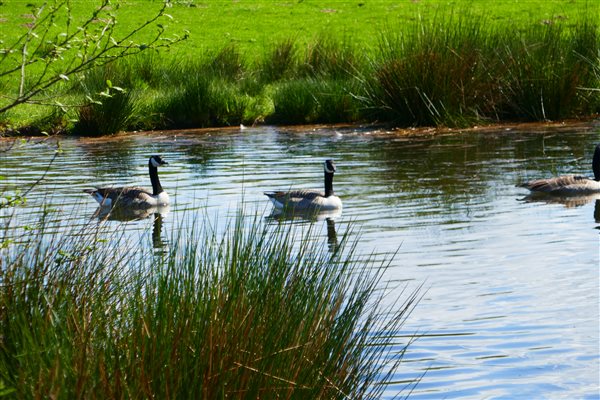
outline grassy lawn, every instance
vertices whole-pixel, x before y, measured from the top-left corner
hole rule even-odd
[[[581,14],[600,10],[599,6],[578,2],[554,1],[530,1],[524,2],[498,1],[490,8],[490,1],[452,1],[448,2],[427,0],[417,1],[358,0],[354,1],[277,1],[211,1],[194,3],[197,7],[174,6],[172,13],[177,25],[190,30],[192,38],[187,45],[197,49],[213,49],[234,43],[245,53],[249,55],[262,52],[264,48],[280,40],[292,37],[306,44],[314,37],[325,33],[340,38],[346,38],[359,47],[371,50],[383,30],[397,27],[420,18],[430,19],[442,17],[448,13],[469,11],[476,16],[485,16],[499,23],[514,24],[524,24],[557,18],[575,18]]]
[[[600,98],[594,90],[600,87],[599,2],[582,1],[435,1],[429,0],[397,1],[247,1],[174,1],[168,11],[170,17],[160,21],[169,36],[188,33],[190,38],[161,53],[91,74],[81,75],[58,88],[54,94],[63,104],[79,104],[101,90],[107,79],[129,91],[127,96],[102,107],[94,104],[57,113],[53,107],[22,105],[0,116],[0,125],[10,130],[34,125],[43,130],[56,124],[81,133],[101,134],[121,130],[179,128],[261,123],[294,124],[326,122],[383,122],[402,126],[427,125],[461,126],[505,120],[546,120],[587,116],[600,112]],[[0,2],[0,38],[5,47],[15,42],[31,22],[32,2]],[[161,1],[126,1],[112,5],[109,12],[117,17],[115,37],[144,22],[161,8]],[[92,1],[72,3],[72,30],[93,12]],[[6,93],[15,93],[19,84],[18,73],[0,78],[0,87]],[[155,24],[135,37],[138,44],[148,42],[157,31]],[[66,25],[65,13],[59,16],[48,37],[59,35]],[[128,110],[118,124],[102,122],[116,110]],[[8,63],[0,64],[0,73]],[[98,26],[105,16],[99,16]]]
[[[297,39],[301,43],[307,44],[315,37],[325,34],[340,38],[346,38],[359,47],[371,50],[383,30],[402,27],[406,23],[420,19],[443,18],[451,13],[468,13],[475,17],[484,17],[495,23],[522,26],[534,23],[545,23],[560,19],[576,22],[581,16],[600,15],[600,4],[592,1],[537,0],[531,1],[515,1],[459,0],[455,1],[415,0],[390,1],[386,0],[326,1],[301,0],[291,1],[240,0],[236,1],[214,0],[200,1],[174,1],[169,13],[174,19],[168,23],[168,31],[175,32],[185,29],[190,32],[191,38],[176,49],[188,55],[217,50],[231,44],[238,46],[242,53],[250,57],[259,54],[274,43],[289,38]],[[38,4],[42,1],[17,1],[4,1],[0,6],[1,36],[5,43],[9,43],[24,30],[23,25],[30,21],[31,4]],[[114,11],[122,27],[139,24],[149,15],[160,8],[161,1],[146,1],[133,0],[124,2]],[[90,13],[93,2],[82,1],[73,3],[73,16],[82,18]]]

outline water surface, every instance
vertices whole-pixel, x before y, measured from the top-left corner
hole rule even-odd
[[[106,221],[132,237],[153,234],[151,244],[158,248],[168,245],[169,232],[193,220],[195,215],[224,217],[234,215],[240,203],[266,217],[272,212],[263,190],[322,187],[322,160],[333,157],[338,168],[333,187],[344,202],[343,213],[334,219],[314,222],[324,242],[331,246],[350,224],[359,235],[358,252],[386,257],[397,251],[384,280],[395,288],[388,296],[391,305],[402,289],[412,290],[423,284],[423,298],[397,337],[399,349],[415,332],[422,336],[412,344],[388,394],[392,396],[426,373],[410,397],[418,399],[461,398],[599,398],[599,250],[600,196],[567,201],[552,198],[528,199],[526,190],[514,186],[529,179],[572,173],[591,175],[591,159],[595,144],[600,141],[599,126],[533,132],[511,130],[408,135],[358,129],[271,128],[121,136],[110,139],[61,139],[61,151],[47,170],[57,148],[54,140],[17,146],[2,155],[0,173],[3,193],[25,192],[31,183],[44,176],[22,206],[1,210],[1,224],[9,222],[19,231],[35,224],[46,207],[53,209],[59,231],[63,225],[80,226],[98,222],[95,202],[81,190],[97,185],[118,184],[149,185],[146,162],[150,154],[161,154],[171,165],[160,170],[161,181],[174,202],[157,227],[150,218],[127,222]]]

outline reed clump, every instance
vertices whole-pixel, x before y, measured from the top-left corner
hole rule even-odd
[[[45,237],[42,232],[32,233],[26,240],[3,247],[0,281],[0,391],[15,398],[53,397],[58,398],[279,398],[371,398],[379,396],[397,369],[405,348],[393,344],[395,334],[417,300],[416,292],[394,308],[383,308],[376,290],[383,268],[374,262],[356,257],[346,235],[338,249],[330,254],[311,233],[263,225],[256,217],[248,219],[241,214],[219,234],[201,220],[189,231],[172,233],[168,249],[156,252],[123,245],[123,239],[105,239],[102,232],[92,230]]]
[[[496,26],[483,19],[452,15],[441,20],[435,19],[429,22],[420,22],[409,29],[387,32],[382,39],[378,55],[373,61],[371,78],[366,79],[366,102],[374,118],[400,125],[431,125],[462,126],[483,122],[494,122],[510,120],[529,121],[540,121],[580,117],[597,113],[600,93],[589,88],[600,88],[600,82],[594,71],[597,67],[600,48],[597,23],[590,20],[579,21],[575,28],[560,21],[533,24],[522,30],[511,26]]]
[[[496,87],[500,101],[498,112],[503,118],[534,120],[554,120],[579,116],[599,112],[600,96],[599,91],[590,88],[600,89],[600,81],[594,71],[599,67],[600,41],[598,26],[587,19],[568,30],[564,24],[549,22],[544,25],[533,26],[526,30],[517,32],[517,41],[505,31],[498,40],[501,44],[492,56],[496,55],[496,75],[502,77]]]

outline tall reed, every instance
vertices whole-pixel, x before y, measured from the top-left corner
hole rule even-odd
[[[490,54],[498,61],[494,64],[499,83],[497,88],[502,103],[499,111],[504,118],[535,120],[552,120],[572,117],[597,112],[600,95],[597,91],[589,91],[584,88],[600,88],[600,81],[594,71],[598,66],[598,54],[600,54],[600,38],[598,34],[598,25],[587,19],[568,29],[561,21],[548,21],[544,24],[534,25],[523,31],[505,31],[501,33],[497,51]]]
[[[599,87],[593,64],[583,60],[595,60],[594,55],[599,53],[598,26],[592,19],[579,21],[575,28],[566,26],[564,22],[557,20],[544,24],[536,23],[519,30],[511,26],[500,26],[467,14],[453,15],[427,22],[421,21],[403,29],[386,33],[383,37],[379,55],[372,62],[372,79],[366,78],[366,109],[374,111],[371,117],[404,125],[438,125],[461,126],[484,121],[515,120],[545,120],[587,115],[597,110],[598,94],[594,91],[582,91],[586,87]]]
[[[105,231],[68,232],[48,240],[41,232],[34,233],[22,243],[3,247],[0,281],[0,391],[15,398],[204,398],[378,398],[397,369],[405,348],[396,348],[393,337],[417,300],[416,292],[392,309],[381,305],[383,293],[376,291],[384,269],[377,263],[356,256],[346,234],[337,252],[329,253],[312,232],[263,225],[256,217],[248,219],[241,213],[219,234],[205,221],[198,220],[190,231],[172,231],[168,250],[156,253],[105,238]]]

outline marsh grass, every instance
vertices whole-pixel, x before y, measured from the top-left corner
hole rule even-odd
[[[111,134],[133,128],[139,111],[138,102],[139,81],[135,76],[135,72],[130,63],[123,61],[117,61],[92,70],[86,73],[73,90],[79,91],[86,99],[83,105],[77,108],[77,121],[72,130],[77,134],[93,136]]]
[[[366,78],[366,109],[374,112],[375,118],[401,125],[435,125],[462,126],[484,121],[515,120],[539,121],[588,115],[597,112],[598,93],[594,91],[582,91],[583,87],[598,87],[599,82],[594,73],[594,55],[599,53],[598,25],[590,20],[579,21],[575,29],[560,21],[531,25],[524,29],[492,25],[484,19],[461,14],[415,24],[412,28],[386,32],[382,38],[379,55],[372,63],[372,79]]]
[[[362,103],[352,94],[357,90],[358,82],[354,80],[340,80],[313,78],[304,78],[291,81],[283,82],[275,87],[275,92],[272,96],[274,108],[273,112],[266,121],[271,123],[292,124],[355,122],[360,120]]]
[[[600,51],[598,25],[586,20],[573,29],[567,30],[564,24],[550,23],[546,25],[533,26],[529,29],[518,33],[518,41],[506,31],[499,40],[502,44],[497,53],[497,58],[500,62],[497,74],[502,77],[500,81],[503,102],[500,112],[505,116],[522,119],[537,120],[560,119],[598,111],[598,92],[582,90],[587,87],[600,88],[600,81],[593,71],[598,68],[598,55]]]
[[[3,264],[0,277],[0,390],[18,399],[51,396],[55,398],[278,398],[374,398],[380,395],[398,367],[405,349],[394,344],[394,336],[418,299],[414,292],[401,303],[383,308],[381,301],[386,292],[377,289],[386,264],[355,255],[348,235],[344,235],[339,248],[331,254],[317,239],[314,232],[281,225],[265,225],[256,217],[246,218],[241,211],[220,234],[210,228],[211,223],[199,219],[189,231],[172,232],[167,250],[156,253],[135,247],[118,238],[106,239],[106,232],[89,229],[46,237],[41,231],[32,232],[25,242],[2,248]]]
[[[291,76],[294,74],[299,62],[299,51],[298,46],[295,40],[290,38],[275,44],[272,48],[268,50],[258,62],[258,66],[260,75],[260,81],[266,83],[272,83]]]
[[[379,118],[383,120],[391,120],[401,125],[463,125],[477,116],[479,104],[487,104],[485,97],[489,88],[486,81],[477,78],[483,75],[481,59],[482,27],[479,23],[466,24],[437,21],[429,23],[415,24],[410,28],[396,33],[392,31],[385,34],[380,45],[380,55],[374,66],[374,80],[366,80],[371,86],[367,92]]]
[[[73,133],[88,136],[107,135],[131,129],[135,126],[134,122],[137,116],[138,108],[136,105],[137,97],[136,93],[132,91],[116,91],[109,95],[104,97],[98,102],[91,102],[78,108],[78,116],[77,121],[72,129]]]
[[[305,53],[304,62],[301,66],[300,73],[312,76],[332,79],[336,80],[347,79],[354,76],[356,70],[360,69],[363,63],[359,50],[352,45],[349,38],[338,39],[328,35],[321,35],[314,39],[308,46]]]
[[[239,90],[239,85],[214,76],[208,76],[196,70],[190,70],[186,76],[185,83],[172,88],[169,92],[164,93],[156,106],[156,112],[162,115],[163,122],[162,127],[173,128],[184,128],[237,125],[246,121],[246,112],[251,103],[251,99]]]

